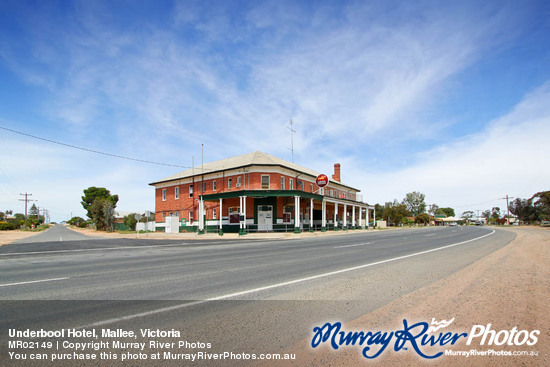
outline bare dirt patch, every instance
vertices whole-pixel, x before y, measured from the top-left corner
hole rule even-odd
[[[412,349],[395,352],[392,344],[376,359],[367,360],[361,354],[363,348],[359,346],[345,346],[336,351],[326,345],[311,349],[311,339],[305,340],[291,349],[290,353],[296,353],[298,359],[293,364],[301,366],[355,366],[364,364],[411,366],[428,364],[436,366],[550,366],[550,275],[550,231],[541,228],[506,229],[517,233],[517,238],[505,247],[456,273],[419,290],[400,298],[377,310],[344,325],[342,329],[346,331],[394,331],[403,329],[403,318],[412,323],[423,321],[430,323],[434,317],[437,321],[455,319],[448,331],[469,333],[473,326],[491,324],[491,330],[511,330],[515,327],[519,330],[541,330],[535,346],[480,345],[480,339],[474,340],[471,345],[466,345],[465,339],[452,346],[439,347],[441,352],[447,349],[466,351],[473,349],[480,351],[537,351],[539,356],[443,356],[431,361],[421,358]]]
[[[17,230],[11,230],[7,231],[0,231],[0,246],[4,245],[9,244],[20,239],[21,239],[33,236],[41,232],[37,232],[25,231]]]

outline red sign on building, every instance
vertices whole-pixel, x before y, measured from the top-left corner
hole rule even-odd
[[[321,188],[326,186],[329,182],[329,180],[328,176],[324,174],[319,174],[321,175],[317,176],[316,181],[317,186]]]

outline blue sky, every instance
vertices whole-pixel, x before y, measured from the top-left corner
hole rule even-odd
[[[370,204],[402,199],[408,191],[421,191],[429,203],[456,208],[457,212],[505,207],[504,195],[525,198],[550,187],[548,148],[550,127],[550,3],[544,1],[418,1],[156,1],[0,1],[0,126],[45,138],[108,153],[182,166],[200,163],[202,143],[206,162],[259,150],[291,161],[289,119],[294,120],[294,162],[331,175],[334,163],[342,163],[342,181],[360,189]],[[139,163],[68,148],[0,129],[0,210],[24,211],[20,193],[29,192],[57,221],[85,213],[80,204],[81,191],[90,186],[103,186],[120,196],[118,210],[141,211],[154,208],[154,192],[148,183],[178,172],[179,168]]]

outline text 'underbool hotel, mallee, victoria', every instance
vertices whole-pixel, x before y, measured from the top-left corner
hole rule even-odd
[[[242,234],[250,232],[291,231],[298,233],[303,231],[349,229],[364,229],[369,227],[369,218],[373,217],[374,208],[363,202],[359,190],[340,182],[340,164],[335,164],[332,179],[312,170],[258,151],[252,153],[203,164],[199,167],[192,168],[150,184],[155,187],[155,197],[157,230],[164,230],[171,233],[184,232],[214,233],[235,232]]]

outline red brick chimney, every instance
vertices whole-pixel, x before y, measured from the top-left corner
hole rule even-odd
[[[334,164],[334,174],[332,175],[332,179],[338,182],[340,182],[341,178],[340,174],[341,170],[341,166],[339,163],[335,163],[337,164]]]

